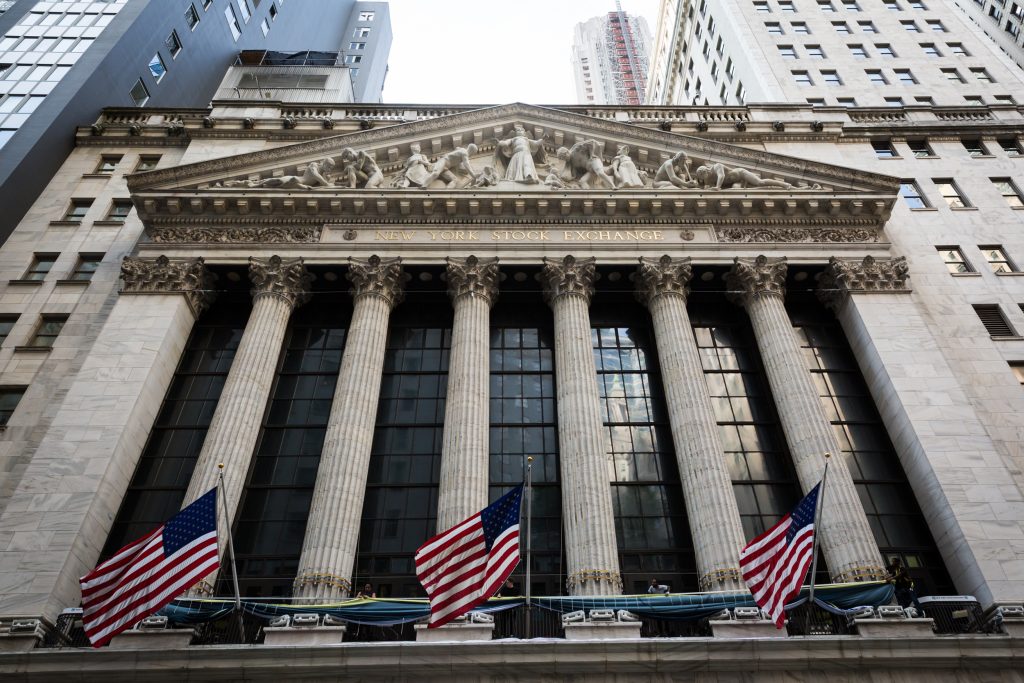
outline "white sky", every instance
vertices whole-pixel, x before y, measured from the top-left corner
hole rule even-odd
[[[535,104],[573,104],[576,100],[570,61],[573,28],[575,24],[615,10],[614,0],[513,0],[509,2],[494,0],[389,0],[394,37],[383,95],[385,103],[499,104],[517,101]],[[658,0],[621,0],[623,11],[645,17],[652,33],[656,29]]]

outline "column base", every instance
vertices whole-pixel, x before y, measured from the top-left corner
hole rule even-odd
[[[418,624],[414,626],[417,642],[455,642],[478,641],[488,641],[493,638],[494,623],[450,623],[437,628],[431,629],[424,624]]]
[[[763,619],[739,620],[723,620],[710,620],[713,637],[726,639],[776,638],[786,638],[788,634],[785,628],[778,629],[773,621]]]
[[[124,632],[111,640],[108,647],[112,650],[178,650],[187,648],[191,643],[194,633],[193,629],[169,629],[137,630],[133,629]]]
[[[586,622],[564,623],[565,639],[574,641],[597,640],[639,639],[641,635],[641,621],[629,622],[614,621],[602,622],[584,621]]]
[[[333,645],[340,644],[346,631],[346,626],[322,626],[298,627],[288,626],[286,627],[264,627],[265,641],[264,646],[304,646]]]
[[[933,637],[934,620],[930,618],[868,618],[864,619],[858,618],[854,621],[858,634],[862,637],[885,638],[910,638]]]

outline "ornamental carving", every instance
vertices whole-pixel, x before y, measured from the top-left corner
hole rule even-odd
[[[399,258],[382,259],[376,254],[365,260],[350,258],[348,271],[345,276],[353,285],[350,291],[354,299],[364,296],[377,296],[385,300],[392,309],[404,299],[403,285],[406,277]]]
[[[572,112],[547,109],[516,103],[487,109],[453,112],[448,115],[422,119],[402,126],[407,136],[427,139],[456,130],[472,128],[512,117],[529,117],[543,122],[547,129],[560,128],[574,131],[584,129],[595,138],[629,137],[637,144],[645,144],[660,148],[669,148],[680,143],[678,137],[671,133],[605,120],[596,119]],[[730,146],[728,154],[741,168],[777,168],[779,174],[797,177],[818,177],[831,183],[845,184],[863,183],[880,188],[891,187],[891,179],[880,174],[835,166],[820,162],[777,155],[767,151]],[[283,156],[290,159],[315,158],[339,154],[337,138],[325,137],[290,145],[285,152],[280,148],[262,150],[232,157],[199,162],[189,167],[189,177],[199,178],[213,174],[245,173],[251,168],[282,162]],[[388,127],[347,134],[345,144],[357,147],[378,148],[388,143],[394,134]],[[714,139],[692,138],[687,141],[687,152],[703,159],[722,159],[722,142]],[[168,168],[148,173],[145,179],[145,186],[185,180],[177,168]],[[129,181],[130,189],[138,189],[142,181]]]
[[[788,260],[784,257],[770,258],[760,254],[755,259],[736,257],[727,278],[727,295],[731,301],[740,305],[745,305],[757,297],[768,295],[784,296]]]
[[[869,255],[862,260],[831,258],[828,265],[819,280],[817,292],[819,299],[830,308],[837,308],[851,293],[902,293],[910,291],[907,281],[909,271],[905,257],[877,260]]]
[[[594,283],[596,279],[596,259],[592,257],[581,259],[568,255],[562,259],[544,258],[542,273],[545,300],[551,305],[560,297],[569,295],[582,297],[588,305],[594,292]]]
[[[252,286],[251,293],[254,299],[264,296],[278,296],[294,307],[308,302],[311,278],[301,258],[287,259],[274,255],[268,258],[249,257],[249,276]]]
[[[448,293],[454,303],[462,296],[476,297],[482,297],[490,307],[496,301],[498,293],[498,267],[496,258],[488,258],[480,259],[472,255],[464,259],[447,258],[447,271]]]
[[[683,259],[674,259],[667,255],[663,255],[660,259],[642,257],[638,270],[637,299],[643,304],[648,305],[656,298],[663,295],[677,295],[685,299],[689,291],[688,284],[692,276],[691,260],[687,258]]]
[[[716,234],[720,242],[751,243],[872,243],[880,242],[880,232],[873,228],[842,229],[836,228],[751,228],[733,227],[731,228],[716,228]]]
[[[314,243],[320,242],[321,230],[320,226],[302,226],[290,227],[268,226],[266,227],[237,227],[219,228],[197,227],[161,227],[149,229],[151,240],[158,243]]]
[[[184,294],[193,312],[197,316],[210,305],[215,297],[213,286],[216,276],[208,271],[202,258],[179,258],[171,259],[162,255],[156,258],[125,257],[122,262],[121,275],[123,282],[122,294],[162,294],[179,293]]]

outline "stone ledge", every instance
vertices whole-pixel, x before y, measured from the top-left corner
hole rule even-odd
[[[295,647],[329,645],[340,645],[347,629],[343,626],[328,626],[290,627],[264,627],[265,638],[264,645],[270,647]]]
[[[11,285],[17,285],[40,286],[43,284],[43,280],[14,279],[11,279],[7,282]]]
[[[591,675],[641,675],[648,681],[656,673],[668,680],[687,672],[737,672],[746,681],[822,681],[822,672],[851,673],[883,672],[897,680],[914,680],[926,666],[930,683],[1012,680],[1024,662],[1024,638],[1000,636],[906,638],[896,639],[847,636],[825,636],[808,638],[758,639],[671,638],[601,641],[511,640],[471,643],[345,643],[334,646],[297,646],[282,657],[282,648],[257,646],[206,646],[169,650],[62,649],[0,654],[0,679],[6,676],[23,680],[82,680],[84,670],[92,681],[166,681],[169,675],[181,681],[271,680],[304,681],[363,677],[375,679],[454,680],[529,680]],[[906,672],[904,679],[895,675],[894,670]],[[785,678],[772,672],[786,672]]]

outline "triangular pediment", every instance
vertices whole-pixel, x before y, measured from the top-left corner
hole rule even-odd
[[[890,177],[666,131],[549,108],[514,103],[381,128],[367,130],[139,174],[129,177],[129,188],[135,193],[221,189],[266,190],[286,189],[324,193],[359,189],[381,191],[409,189],[434,190],[542,191],[547,190],[612,190],[606,178],[586,174],[587,156],[599,158],[618,191],[658,190],[688,192],[719,189],[727,194],[800,191],[838,193],[894,194],[898,182]],[[533,175],[506,182],[516,124],[532,146]],[[475,178],[462,167],[422,188],[415,183],[441,159],[460,149],[466,150]],[[663,164],[681,151],[689,158],[689,179],[679,172],[675,176],[684,182],[677,187],[666,185],[666,172],[657,179]],[[629,163],[617,179],[611,169],[622,145],[628,146]],[[367,168],[379,167],[382,177],[366,189]],[[412,157],[415,165],[417,145],[420,169],[406,167]],[[706,167],[703,183],[696,180],[699,168]],[[683,171],[681,163],[672,168]]]

